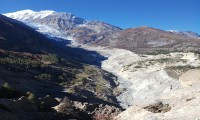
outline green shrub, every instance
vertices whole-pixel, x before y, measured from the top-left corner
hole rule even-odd
[[[10,89],[11,90],[12,89],[10,85],[6,82],[5,82],[2,87],[6,89]]]
[[[28,93],[27,99],[31,101],[35,101],[36,100],[36,96],[32,93]]]
[[[59,62],[58,56],[54,54],[51,54],[43,56],[43,61],[53,63],[51,64],[55,64]]]
[[[44,73],[42,74],[41,74],[37,76],[35,76],[36,79],[43,80],[50,80],[54,77],[50,74]]]
[[[68,93],[70,94],[74,94],[75,92],[76,91],[72,88],[69,88]]]
[[[6,57],[4,58],[0,58],[0,64],[8,65],[17,66],[28,68],[37,68],[41,66],[41,62],[36,61],[27,59],[16,58],[12,58]]]

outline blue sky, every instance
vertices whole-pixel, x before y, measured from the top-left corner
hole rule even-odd
[[[86,19],[95,20],[99,20],[104,21],[122,28],[126,28],[142,26],[149,26],[165,30],[175,29],[176,30],[188,30],[200,33],[200,0],[0,0],[0,13],[12,12],[25,9],[30,9],[38,11],[39,10],[53,10],[61,12],[67,12],[75,14],[75,15]]]

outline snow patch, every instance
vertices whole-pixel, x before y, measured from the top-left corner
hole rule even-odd
[[[69,40],[73,41],[74,40],[72,36],[66,36],[65,33],[62,32],[46,25],[43,25],[36,23],[25,22],[27,25],[33,28],[39,32],[44,34],[51,38],[61,38],[59,39]],[[54,39],[56,40],[58,39]]]
[[[25,21],[29,19],[39,19],[37,18],[42,19],[56,12],[51,10],[46,10],[40,11],[38,12],[34,11],[27,9],[29,10],[23,10],[11,13],[2,14],[4,15],[11,18],[23,21]]]

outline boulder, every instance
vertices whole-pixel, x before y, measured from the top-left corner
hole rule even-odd
[[[162,102],[158,101],[158,102],[148,106],[147,106],[143,108],[151,112],[156,113],[163,113],[167,112],[171,110],[171,106],[170,108],[169,104],[163,104]]]
[[[37,106],[39,106],[40,110],[46,111],[50,111],[52,107],[54,107],[60,103],[55,99],[48,95],[42,98],[38,98],[40,99],[36,100]]]

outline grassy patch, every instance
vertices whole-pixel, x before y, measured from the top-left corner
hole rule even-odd
[[[53,54],[47,54],[49,55],[45,55],[42,57],[42,61],[46,63],[53,64],[55,64],[59,62],[59,59],[57,55]]]
[[[0,64],[7,65],[15,66],[13,65],[22,67],[27,68],[37,68],[41,66],[41,62],[36,61],[27,59],[15,58],[11,58],[7,57],[3,58],[1,56],[0,60]]]
[[[164,54],[168,54],[172,51],[166,50],[154,50],[156,51],[145,52],[145,54],[150,55],[155,55]]]
[[[176,71],[185,72],[191,69],[199,69],[200,67],[196,67],[188,65],[184,66],[173,66],[165,68],[165,69],[170,70]]]
[[[36,79],[41,80],[50,80],[54,77],[53,76],[52,74],[45,73],[43,73],[37,76],[35,76]]]

